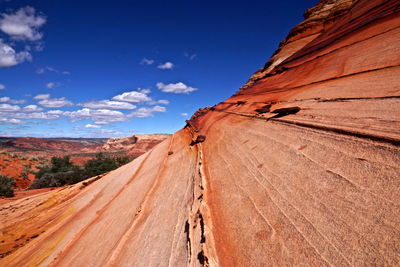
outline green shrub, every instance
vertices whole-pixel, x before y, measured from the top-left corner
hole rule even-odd
[[[89,178],[115,169],[129,162],[131,160],[127,157],[117,157],[113,158],[104,156],[104,154],[98,153],[95,158],[90,160],[82,167],[77,166],[72,163],[69,156],[61,157],[63,158],[55,157],[51,158],[51,166],[47,166],[39,167],[39,171],[35,173],[35,179],[29,188],[34,189],[48,187],[56,187],[68,184],[74,184]]]
[[[0,196],[12,197],[14,196],[14,192],[15,180],[11,178],[1,175],[0,176]]]

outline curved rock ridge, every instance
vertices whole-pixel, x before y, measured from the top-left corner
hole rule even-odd
[[[308,18],[315,18],[314,22],[291,34],[275,56],[296,42],[304,42],[284,56],[282,60],[230,98],[215,106],[202,109],[195,113],[185,127],[132,162],[106,175],[72,186],[14,201],[0,206],[1,233],[0,240],[1,266],[376,266],[400,266],[400,2],[393,0],[325,1],[306,13]],[[328,26],[313,33],[316,21]],[[340,12],[330,12],[330,8],[339,8]],[[313,32],[311,36],[305,37],[308,31]]]

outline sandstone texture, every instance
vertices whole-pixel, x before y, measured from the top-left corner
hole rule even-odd
[[[0,205],[0,249],[2,266],[284,266],[400,266],[400,2],[392,0],[324,1],[306,12],[306,20],[294,29],[265,67],[254,75],[235,95],[215,106],[200,110],[187,122],[187,126],[130,163],[90,183],[76,185],[39,194]]]

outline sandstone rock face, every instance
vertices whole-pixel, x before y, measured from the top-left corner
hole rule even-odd
[[[399,266],[400,259],[400,21],[398,1],[361,0],[355,1],[321,1],[321,6],[308,12],[307,17],[323,16],[329,22],[311,37],[302,37],[308,26],[288,37],[301,45],[290,48],[290,55],[253,80],[230,99],[196,113],[185,127],[136,160],[85,186],[81,184],[19,200],[0,206],[0,218],[2,222],[1,265],[8,266],[230,266]],[[325,17],[329,10],[342,2],[347,4],[332,20]],[[325,21],[317,19],[310,29]]]

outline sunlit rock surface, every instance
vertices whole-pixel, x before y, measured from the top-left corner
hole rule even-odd
[[[102,177],[73,186],[0,205],[2,266],[28,266],[43,265],[66,266],[331,266],[398,266],[400,262],[400,59],[400,30],[399,1],[368,0],[350,1],[324,1],[306,13],[307,20],[295,28],[263,70],[258,72],[230,99],[197,112],[184,128],[134,161]]]

